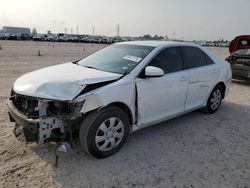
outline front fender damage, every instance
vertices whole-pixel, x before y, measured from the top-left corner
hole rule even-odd
[[[80,113],[84,114],[90,111],[95,110],[104,106],[105,106],[105,104],[104,102],[98,94],[98,92],[93,92],[93,90],[95,90],[110,84],[118,80],[111,80],[113,81],[109,81],[88,85],[77,95],[73,101],[77,103],[78,102],[84,101],[84,104],[81,110],[80,109]]]
[[[80,109],[80,113],[83,113],[84,114],[90,111],[95,110],[102,107],[103,105],[104,107],[104,105],[100,99],[96,94],[92,93],[91,94],[84,97],[84,101],[85,101],[83,106],[81,110]]]

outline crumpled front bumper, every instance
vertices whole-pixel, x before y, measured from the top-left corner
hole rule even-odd
[[[65,122],[55,117],[49,116],[36,119],[32,119],[23,114],[16,108],[12,102],[12,100],[8,99],[7,101],[9,113],[9,117],[11,122],[16,122],[16,126],[14,130],[14,133],[17,138],[21,135],[23,135],[26,141],[29,142],[36,142],[40,144],[42,144],[48,141],[55,139],[60,138],[61,135],[64,135],[65,131],[64,130],[64,126]],[[54,134],[53,130],[55,130],[57,129],[56,133],[59,133],[59,136]]]
[[[15,136],[18,138],[21,136],[24,136],[26,141],[29,142],[36,142],[38,141],[39,127],[39,121],[34,119],[31,119],[19,112],[19,110],[15,107],[10,99],[8,99],[7,102],[8,106],[8,110],[9,118],[11,122],[15,122],[17,123],[15,128],[14,131]]]

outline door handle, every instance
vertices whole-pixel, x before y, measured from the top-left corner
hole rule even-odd
[[[187,81],[188,77],[186,76],[182,76],[180,79],[180,81]]]
[[[209,87],[209,85],[204,83],[200,84],[200,87]]]
[[[214,69],[210,72],[214,74],[217,73],[217,69]]]

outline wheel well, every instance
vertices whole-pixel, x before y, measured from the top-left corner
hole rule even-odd
[[[221,82],[220,82],[218,83],[217,83],[215,87],[219,85],[222,87],[223,91],[223,93],[221,94],[223,94],[222,98],[224,99],[225,95],[226,87],[225,83]]]
[[[116,103],[112,103],[107,106],[115,106],[123,110],[128,116],[130,125],[133,125],[133,118],[132,113],[128,106],[125,104],[121,102],[114,102]]]

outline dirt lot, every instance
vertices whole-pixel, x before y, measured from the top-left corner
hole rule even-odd
[[[242,82],[233,82],[230,94],[223,103],[220,110],[215,115],[208,115],[198,112],[193,112],[186,115],[134,133],[130,136],[122,149],[115,155],[102,160],[92,159],[84,155],[77,140],[76,148],[73,154],[60,157],[59,168],[54,168],[54,145],[50,144],[39,146],[35,144],[25,144],[17,141],[12,132],[14,125],[8,121],[6,102],[11,87],[16,78],[27,72],[51,65],[76,60],[104,46],[100,45],[64,43],[0,41],[3,50],[0,50],[0,187],[99,187],[103,188],[130,187],[175,187],[179,188],[196,187],[228,187],[241,188],[250,187],[250,85]],[[226,48],[212,48],[211,50],[224,58],[228,55]],[[39,49],[42,56],[36,56]]]

